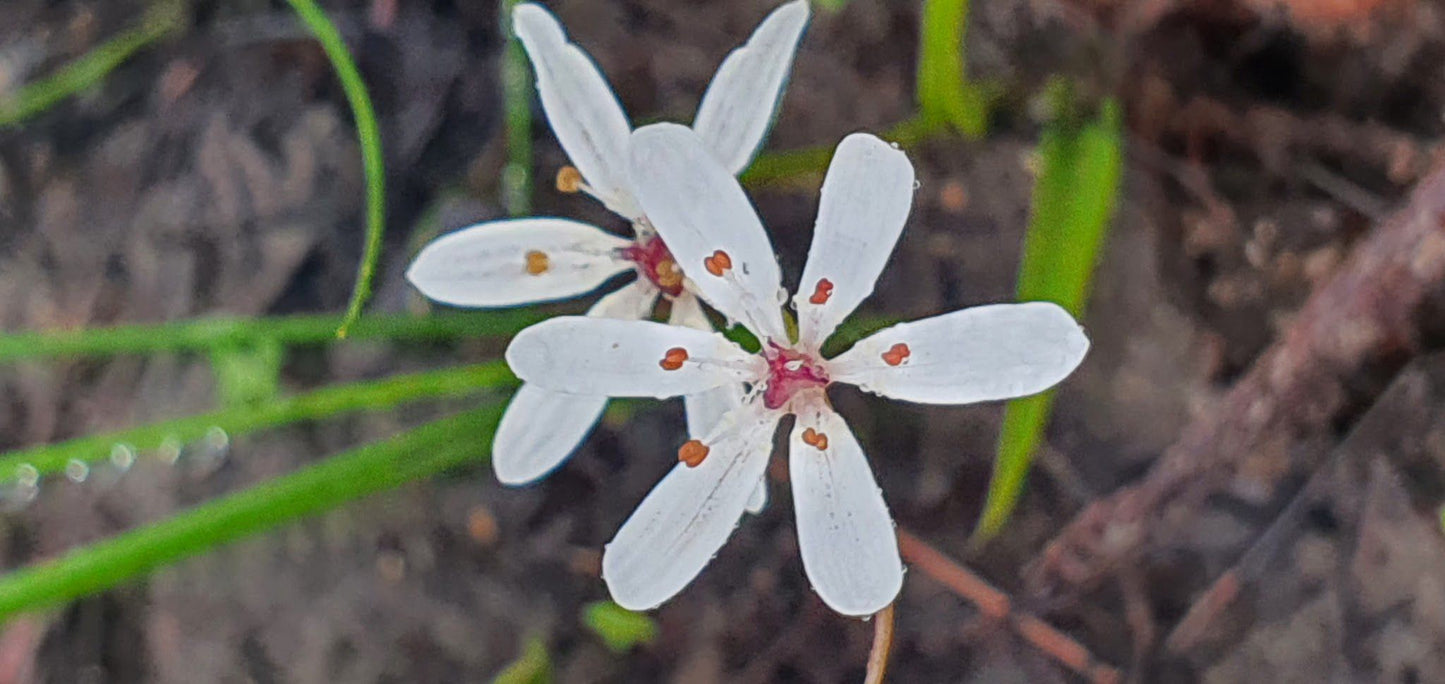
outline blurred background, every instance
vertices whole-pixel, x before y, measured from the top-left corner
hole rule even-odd
[[[967,9],[966,81],[943,99],[972,102],[961,115],[920,104],[924,4],[916,0],[816,1],[772,135],[746,181],[792,284],[803,268],[826,150],[858,129],[903,140],[922,181],[907,230],[864,313],[903,320],[1016,297],[1030,221],[1091,211],[1103,245],[1081,257],[1091,355],[1060,389],[1014,517],[988,542],[975,536],[999,443],[1003,406],[918,407],[842,390],[832,397],[863,443],[900,529],[1011,596],[1002,618],[950,587],[948,567],[911,550],[889,674],[898,682],[1067,682],[1106,678],[1105,664],[1132,681],[1445,681],[1445,547],[1438,510],[1445,492],[1445,336],[1445,180],[1435,152],[1445,127],[1445,5],[1435,0],[979,0],[928,5]],[[0,628],[0,682],[382,682],[521,681],[861,681],[874,625],[831,614],[803,577],[787,487],[775,481],[768,510],[746,521],[698,581],[647,619],[609,612],[598,570],[601,547],[669,466],[684,433],[680,402],[619,404],[570,462],[540,485],[504,489],[481,460],[249,537],[97,594],[8,618]],[[351,110],[326,54],[282,2],[10,0],[0,4],[0,326],[7,336],[226,316],[244,319],[344,311],[362,252],[366,188]],[[355,57],[376,109],[386,166],[388,227],[368,315],[435,315],[401,278],[411,253],[437,234],[519,209],[626,228],[589,198],[556,193],[550,179],[566,161],[533,98],[504,79],[505,21],[492,1],[361,0],[322,3]],[[16,449],[162,421],[254,399],[499,358],[505,336],[330,342],[329,334],[285,349],[6,359],[0,370],[0,448]],[[484,401],[469,396],[237,435],[219,430],[55,474],[0,497],[0,562],[12,569],[43,561]],[[770,0],[563,0],[545,3],[607,75],[634,122],[689,120],[717,64],[777,4]],[[131,41],[76,94],[20,112],[25,87],[122,39]],[[1035,182],[1061,159],[1088,158],[1093,130],[1119,160],[1055,176],[1049,195]],[[531,110],[529,161],[506,137]],[[1078,641],[1072,646],[1038,635],[1036,617]],[[1068,230],[1033,239],[1067,252]],[[543,308],[545,313],[583,311],[586,300]]]

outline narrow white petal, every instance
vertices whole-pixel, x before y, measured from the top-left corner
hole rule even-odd
[[[1079,324],[1063,309],[1051,303],[1034,302],[974,307],[887,328],[857,343],[854,347],[828,363],[833,380],[858,385],[861,389],[897,399],[930,404],[959,404],[1019,397],[1041,392],[1063,380],[1080,364],[1090,344]],[[907,353],[896,366],[888,363],[885,354],[898,362],[905,345]]]
[[[766,507],[768,500],[768,490],[766,476],[758,481],[748,501],[746,508],[747,512],[754,515],[759,514]]]
[[[843,419],[820,402],[815,409],[799,415],[790,440],[790,478],[792,482],[801,556],[806,572],[816,592],[830,608],[845,615],[866,616],[877,612],[892,602],[902,587],[903,571],[893,523],[863,451]],[[817,435],[806,442],[805,435]]]
[[[645,320],[650,318],[659,294],[658,289],[646,280],[638,279],[599,299],[587,312],[587,316],[627,320]]]
[[[734,428],[710,446],[710,452],[699,466],[692,467],[679,463],[648,495],[603,552],[602,574],[616,603],[631,610],[651,609],[676,594],[694,579],[731,534],[765,470],[779,413],[765,408],[758,402],[741,407]]]
[[[742,404],[745,389],[741,383],[728,383],[705,391],[684,396],[684,406],[689,437],[700,439],[706,438],[718,424],[721,418]],[[673,300],[669,325],[682,326],[704,331],[712,331],[711,324],[703,312],[697,298],[686,293]]]
[[[809,17],[807,0],[794,0],[775,9],[758,27],[746,43],[729,54],[720,66],[703,98],[692,127],[725,168],[736,174],[746,168],[767,134],[780,101],[798,44]]]
[[[631,242],[584,223],[550,217],[489,222],[454,231],[429,243],[410,264],[406,277],[422,294],[432,300],[457,306],[500,307],[541,302],[571,297],[587,293],[632,265],[617,253]]]
[[[786,340],[779,299],[781,275],[770,242],[750,202],[735,179],[702,144],[695,133],[685,126],[664,123],[646,126],[633,133],[630,156],[631,178],[645,213],[699,293],[729,319],[739,321],[764,338]],[[720,276],[710,273],[705,264],[720,250],[732,264]]]
[[[497,477],[505,485],[521,485],[543,478],[569,457],[598,421],[607,403],[607,397],[566,394],[549,391],[530,384],[523,384],[513,397],[498,426],[492,452],[492,464]]]
[[[695,393],[755,376],[759,360],[719,334],[645,321],[625,321],[591,317],[563,316],[532,325],[514,337],[505,354],[512,371],[523,380],[557,392],[624,397],[670,397]],[[687,358],[672,370],[662,367],[664,359],[677,357],[680,348]]]
[[[493,469],[502,484],[521,485],[543,478],[571,455],[597,422],[606,406],[607,397],[553,392],[525,382],[513,397],[498,426],[492,452]],[[638,280],[603,297],[589,309],[587,316],[628,320],[639,320],[651,314],[658,292],[649,282]]]
[[[800,345],[816,350],[860,303],[872,293],[876,281],[893,250],[910,211],[914,190],[914,170],[905,153],[869,134],[854,133],[845,138],[836,149],[822,187],[819,210],[808,260],[794,301],[799,317]]]
[[[625,170],[625,151],[630,128],[625,112],[600,70],[584,51],[569,41],[563,29],[550,12],[533,2],[517,5],[512,14],[513,28],[531,60],[537,79],[537,90],[549,122],[560,143],[585,180],[609,208],[630,220],[640,215],[628,187]]]

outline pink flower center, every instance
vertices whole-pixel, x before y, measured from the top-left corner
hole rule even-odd
[[[669,296],[676,297],[682,293],[683,274],[673,256],[660,238],[653,237],[634,243],[622,250],[622,257],[634,262],[638,274],[648,280]]]
[[[797,392],[811,388],[822,388],[829,384],[830,380],[823,365],[808,355],[770,342],[763,353],[768,365],[768,375],[763,395],[764,405],[771,410],[783,407]]]

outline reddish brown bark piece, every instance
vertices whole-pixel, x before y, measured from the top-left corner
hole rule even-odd
[[[1126,563],[1134,562],[1151,543],[1167,536],[1165,506],[1190,506],[1212,491],[1217,491],[1250,460],[1266,453],[1287,454],[1290,448],[1324,432],[1349,404],[1349,382],[1367,368],[1396,370],[1415,348],[1416,314],[1429,292],[1445,280],[1445,160],[1438,160],[1414,190],[1405,205],[1360,242],[1333,277],[1313,293],[1288,328],[1222,400],[1217,410],[1189,425],[1176,443],[1165,452],[1141,482],[1123,488],[1083,509],[1034,559],[1026,576],[1029,591],[1056,596],[1092,587]]]

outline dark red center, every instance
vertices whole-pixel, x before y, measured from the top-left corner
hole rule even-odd
[[[779,409],[798,392],[810,388],[823,388],[830,382],[824,367],[808,355],[781,346],[770,341],[763,353],[768,365],[768,376],[763,395],[764,405],[770,409]]]
[[[675,297],[681,294],[683,278],[681,268],[660,238],[652,237],[634,243],[622,250],[623,257],[633,262],[640,276],[647,279],[667,295]]]

